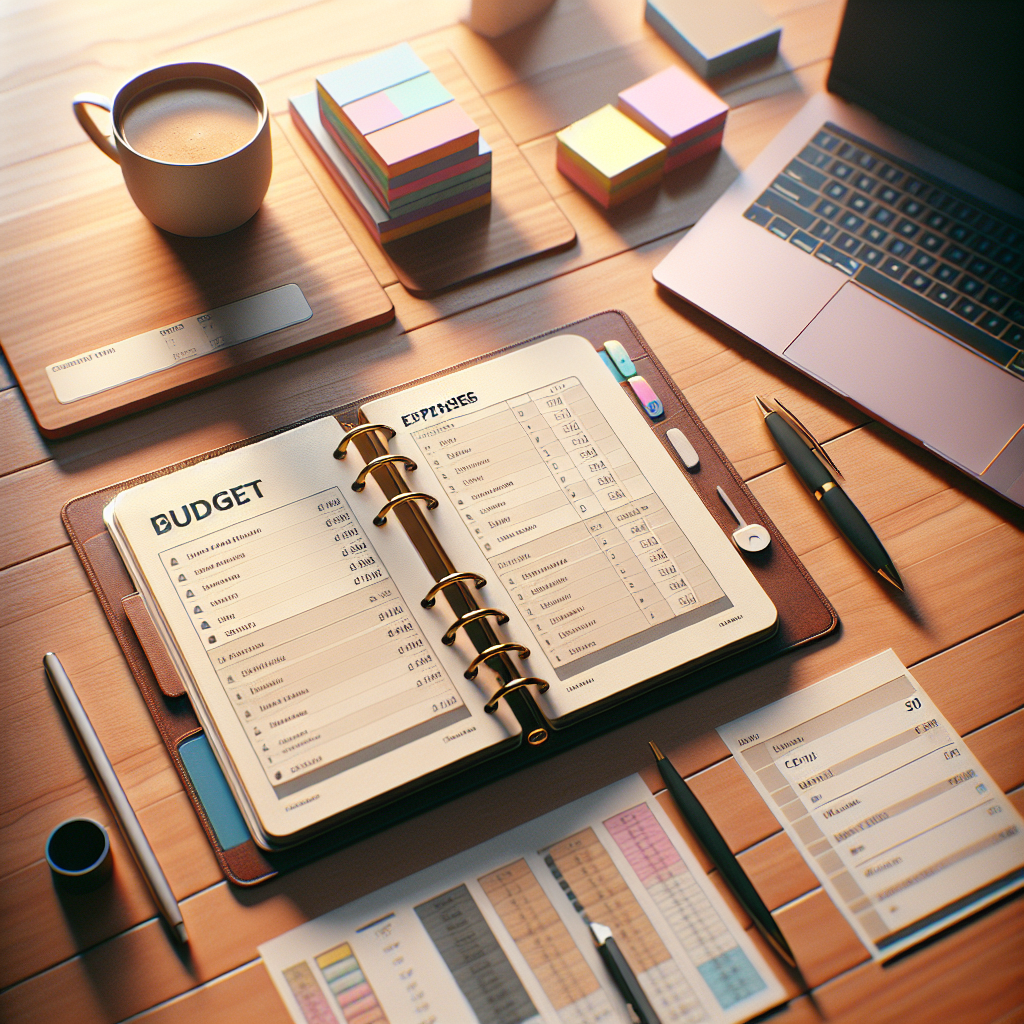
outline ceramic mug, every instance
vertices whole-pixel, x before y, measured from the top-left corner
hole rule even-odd
[[[111,100],[93,93],[78,94],[72,102],[76,119],[100,150],[120,165],[128,191],[141,212],[155,225],[175,234],[195,237],[217,235],[239,226],[255,214],[269,187],[272,165],[269,113],[265,98],[256,83],[234,69],[210,63],[190,62],[160,66],[143,72],[122,86]],[[112,135],[104,135],[88,111],[90,104],[110,111]]]

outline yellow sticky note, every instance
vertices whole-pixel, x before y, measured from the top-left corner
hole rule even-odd
[[[609,191],[631,179],[651,171],[657,172],[658,165],[664,163],[666,148],[660,141],[613,106],[607,105],[557,133],[557,139],[574,163],[593,176]]]

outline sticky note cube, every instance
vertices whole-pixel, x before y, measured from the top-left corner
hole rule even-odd
[[[663,143],[667,148],[665,171],[670,171],[721,146],[728,107],[712,90],[677,67],[673,65],[618,94],[618,108]]]
[[[363,98],[390,88],[429,72],[428,68],[406,42],[375,55],[320,76],[316,79],[319,92],[327,96],[338,109]]]
[[[646,0],[645,19],[660,36],[687,61],[702,78],[714,77],[755,58],[768,56],[777,52],[781,30],[753,0],[716,0],[712,4],[706,0]]]
[[[557,133],[557,166],[560,172],[603,206],[610,207],[656,184],[661,179],[667,148],[654,136],[614,107],[607,105]]]
[[[355,131],[364,136],[423,112],[453,101],[453,97],[430,72],[362,98],[342,107],[342,113]]]

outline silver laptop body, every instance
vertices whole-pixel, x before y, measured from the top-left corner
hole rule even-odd
[[[1017,324],[1022,306],[1024,196],[892,128],[874,115],[830,93],[814,97],[653,272],[659,283],[1020,506],[1024,506],[1024,353]]]

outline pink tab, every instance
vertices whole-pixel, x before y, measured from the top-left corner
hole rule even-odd
[[[664,410],[663,404],[651,387],[641,375],[629,378],[628,382],[650,418],[654,419],[663,414]]]

